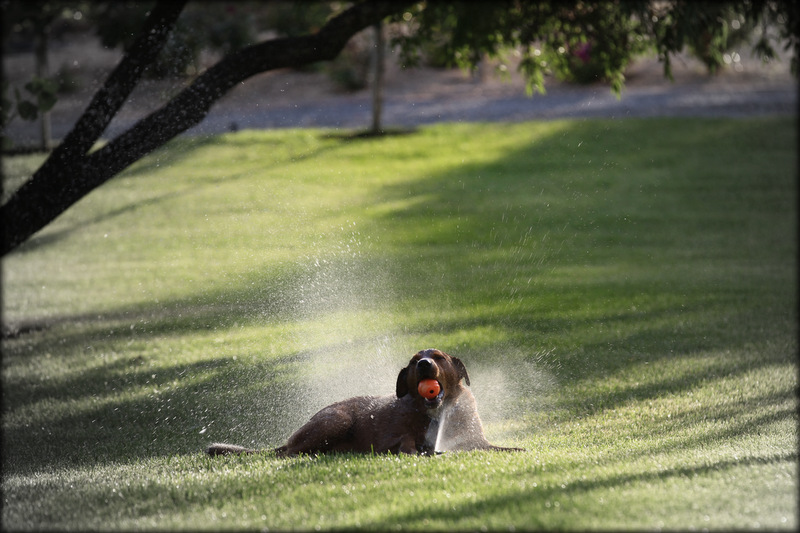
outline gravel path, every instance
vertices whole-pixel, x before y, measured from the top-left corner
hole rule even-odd
[[[585,117],[607,117],[614,118],[668,116],[714,116],[737,117],[761,115],[795,115],[797,107],[797,92],[795,87],[758,89],[745,91],[705,91],[696,87],[641,88],[628,90],[619,100],[606,87],[581,89],[552,91],[545,95],[457,99],[453,98],[438,98],[422,100],[390,100],[384,103],[384,123],[388,126],[408,127],[439,122],[478,121],[517,121]],[[371,105],[369,97],[356,97],[321,103],[311,102],[275,106],[267,105],[237,112],[213,110],[204,122],[189,132],[196,134],[216,133],[232,129],[246,129],[300,127],[361,128],[371,123]]]
[[[404,71],[391,59],[387,66],[383,121],[385,127],[409,127],[440,122],[475,121],[516,121],[600,117],[620,118],[665,116],[738,117],[766,115],[797,116],[797,83],[788,71],[789,56],[766,66],[742,54],[742,59],[716,76],[709,76],[699,63],[687,57],[677,57],[673,64],[674,81],[665,80],[661,65],[654,59],[641,59],[626,71],[626,86],[620,99],[612,94],[607,85],[575,86],[547,80],[545,95],[526,96],[523,80],[515,74],[505,81],[493,76],[478,80],[457,70],[414,69]],[[255,76],[235,89],[217,103],[203,122],[185,134],[192,135],[212,134],[239,129],[313,127],[364,129],[371,123],[371,98],[368,90],[351,93],[339,93],[325,74],[278,71]],[[61,97],[51,114],[53,137],[59,139],[67,133],[119,57],[118,52],[103,49],[90,39],[66,44],[53,53],[50,62],[54,69],[68,65],[76,66],[81,82],[77,93]],[[161,82],[142,83],[112,122],[103,137],[112,138],[161,105],[180,88],[178,82]],[[39,133],[37,124],[16,119],[6,131],[17,146],[36,145]],[[4,57],[4,66],[10,82],[24,81],[34,69],[29,55]]]

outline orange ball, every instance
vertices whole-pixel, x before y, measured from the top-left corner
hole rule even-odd
[[[440,392],[441,388],[439,382],[433,379],[424,379],[419,382],[418,387],[418,391],[421,396],[427,399],[432,399],[436,397]]]

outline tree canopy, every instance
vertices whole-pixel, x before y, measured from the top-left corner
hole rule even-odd
[[[618,93],[624,84],[624,69],[636,55],[647,49],[654,49],[663,63],[666,78],[671,76],[670,56],[689,48],[713,71],[723,65],[723,54],[732,41],[753,38],[753,50],[766,60],[775,56],[776,45],[793,50],[792,69],[797,74],[800,10],[794,2],[758,0],[728,2],[650,1],[645,0],[534,2],[514,0],[483,2],[364,0],[345,7],[327,3],[330,18],[316,29],[310,20],[295,20],[285,35],[250,44],[237,41],[214,66],[196,74],[194,80],[167,103],[106,144],[94,150],[95,144],[147,69],[152,69],[178,23],[186,1],[160,1],[145,13],[136,38],[125,43],[125,54],[69,133],[36,172],[0,208],[3,230],[2,256],[7,254],[48,224],[85,195],[155,149],[202,121],[213,104],[240,82],[265,71],[334,60],[354,34],[384,21],[397,25],[399,34],[394,40],[409,66],[418,61],[424,48],[435,45],[447,62],[466,68],[475,68],[484,55],[504,61],[512,49],[521,56],[520,71],[527,78],[529,90],[544,91],[544,76],[551,73],[567,79],[604,80]],[[8,16],[8,2],[2,6]]]

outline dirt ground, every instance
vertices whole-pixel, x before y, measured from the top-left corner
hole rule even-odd
[[[664,115],[735,116],[762,114],[797,114],[797,83],[789,71],[789,55],[766,65],[752,56],[749,50],[744,50],[733,56],[729,67],[716,75],[709,75],[699,62],[685,55],[673,59],[673,82],[664,79],[663,65],[654,58],[641,58],[627,69],[625,90],[618,100],[605,85],[575,86],[547,78],[545,95],[526,96],[524,80],[512,69],[507,80],[487,69],[485,76],[471,75],[457,69],[401,68],[396,53],[390,53],[386,69],[384,99],[384,125],[405,127],[441,121],[508,121],[601,116],[615,117]],[[283,70],[265,73],[247,80],[216,103],[202,124],[187,134],[208,134],[244,128],[309,127],[367,128],[371,115],[371,95],[368,89],[348,93],[339,90],[325,73]],[[51,114],[53,138],[63,138],[122,55],[119,51],[102,48],[93,36],[85,34],[54,45],[50,57],[50,72],[67,71],[75,83],[75,91],[61,96]],[[187,80],[143,81],[107,129],[105,136],[111,138],[163,104],[185,84]],[[35,72],[32,53],[3,56],[4,73],[12,85],[22,85]],[[6,130],[16,146],[36,145],[39,137],[39,125],[15,119]]]

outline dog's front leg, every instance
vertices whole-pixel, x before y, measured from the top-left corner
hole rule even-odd
[[[402,436],[398,444],[396,453],[402,453],[411,455],[415,455],[419,453],[416,444],[416,440],[413,435],[408,434],[403,436]]]

